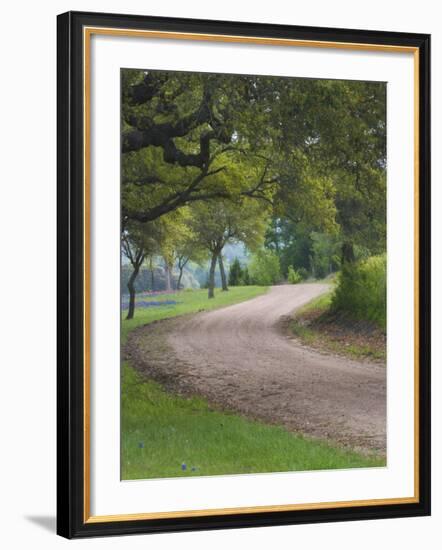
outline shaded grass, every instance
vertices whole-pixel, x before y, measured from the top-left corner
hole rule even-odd
[[[357,328],[358,324],[349,320],[343,321],[344,317],[333,310],[333,290],[312,300],[297,311],[295,317],[290,324],[291,331],[306,345],[354,358],[368,358],[376,360],[386,360],[386,347],[381,345],[373,338],[368,337],[362,332],[358,332]]]
[[[158,383],[144,380],[128,364],[123,365],[122,419],[122,479],[131,479],[255,473],[383,466],[386,461],[382,458],[362,455],[290,433],[282,427],[266,425],[237,415],[215,410],[199,397],[185,398],[167,394]]]

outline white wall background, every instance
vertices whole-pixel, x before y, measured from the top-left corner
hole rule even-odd
[[[97,11],[321,26],[421,32],[433,34],[433,281],[440,281],[442,273],[442,216],[439,211],[442,206],[441,175],[442,19],[437,0],[389,2],[374,0],[365,3],[348,0],[316,0],[312,2],[225,0],[221,2],[166,0],[160,3],[149,3],[138,0],[107,0],[39,2],[16,0],[2,5],[2,26],[0,34],[2,63],[0,99],[0,164],[1,284],[0,321],[2,326],[0,352],[0,517],[2,546],[6,548],[61,548],[71,543],[77,547],[132,548],[150,547],[155,549],[250,548],[286,547],[370,550],[376,548],[400,547],[405,550],[421,546],[431,550],[439,547],[442,536],[442,398],[441,383],[442,347],[441,288],[433,284],[433,517],[422,518],[266,528],[228,531],[126,537],[69,542],[55,536],[55,185],[55,127],[56,95],[55,48],[56,14],[69,10]]]

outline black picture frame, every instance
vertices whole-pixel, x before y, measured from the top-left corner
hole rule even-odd
[[[57,105],[57,178],[58,182],[57,263],[58,278],[57,297],[58,305],[57,322],[58,361],[57,382],[57,533],[67,538],[210,529],[235,528],[430,515],[430,126],[430,36],[426,34],[401,33],[279,25],[76,12],[69,12],[58,16],[57,63],[58,100]],[[90,522],[85,516],[84,408],[85,399],[84,356],[84,245],[85,212],[83,205],[84,149],[84,106],[83,55],[85,27],[100,27],[255,37],[262,37],[336,43],[415,47],[419,60],[419,206],[418,242],[419,246],[419,323],[418,330],[419,392],[418,399],[419,421],[419,498],[413,503],[334,507],[311,510],[269,511],[236,514],[232,513],[197,517],[181,517]]]

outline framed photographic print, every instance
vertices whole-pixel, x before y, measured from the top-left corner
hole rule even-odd
[[[430,39],[428,35],[72,12],[58,16],[58,533],[67,538],[427,515],[430,511]]]

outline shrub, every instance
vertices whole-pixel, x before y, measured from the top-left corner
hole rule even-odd
[[[262,249],[252,256],[252,257],[249,267],[250,280],[253,284],[266,286],[277,283],[281,280],[280,263],[279,258],[273,251],[266,249]]]
[[[378,256],[374,256],[354,264],[345,264],[338,276],[336,289],[332,298],[332,308],[337,311],[347,313],[356,320],[367,320],[375,322],[383,328],[386,329],[386,254]]]
[[[295,270],[293,266],[289,266],[287,279],[290,284],[295,284],[299,283],[302,279],[301,275],[300,274],[297,270]]]

